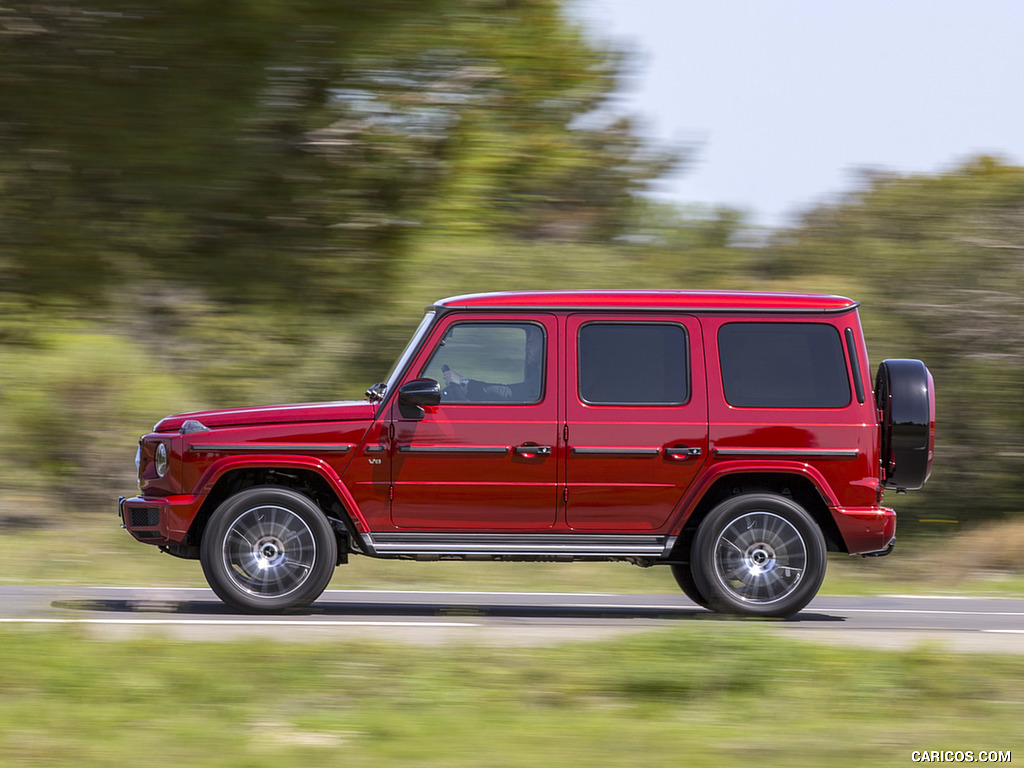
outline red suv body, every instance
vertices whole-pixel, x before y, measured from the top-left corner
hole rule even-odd
[[[915,360],[884,361],[873,384],[855,301],[836,296],[765,293],[662,291],[486,293],[445,299],[433,305],[385,381],[370,388],[364,401],[206,411],[167,417],[139,441],[139,496],[119,502],[123,524],[136,539],[182,557],[200,559],[211,587],[228,605],[251,613],[301,609],[316,599],[348,555],[412,559],[623,560],[642,565],[668,564],[686,595],[715,611],[783,617],[799,610],[814,597],[825,573],[826,551],[886,555],[895,541],[895,512],[882,504],[883,490],[919,488],[929,476],[934,445],[934,388],[926,366]]]

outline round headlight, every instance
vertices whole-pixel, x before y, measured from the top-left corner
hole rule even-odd
[[[163,477],[166,473],[168,469],[168,456],[166,444],[161,442],[157,446],[155,452],[155,467],[158,477]]]

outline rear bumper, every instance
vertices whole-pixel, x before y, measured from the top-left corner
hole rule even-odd
[[[120,497],[118,503],[118,513],[123,527],[138,541],[155,545],[178,544],[183,542],[191,524],[202,504],[204,497],[189,495],[163,497],[151,497],[138,496],[130,498]]]
[[[895,538],[896,530],[896,511],[885,507],[832,507],[832,512],[849,554],[865,554],[883,552],[888,548]]]

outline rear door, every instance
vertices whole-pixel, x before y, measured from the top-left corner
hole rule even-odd
[[[566,401],[564,430],[567,435],[565,513],[569,527],[580,530],[638,532],[662,529],[708,455],[708,425],[701,326],[695,317],[570,315],[566,330]]]

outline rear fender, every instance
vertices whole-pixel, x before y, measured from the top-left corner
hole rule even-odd
[[[772,492],[783,493],[787,487],[792,489],[793,497],[812,514],[822,530],[831,551],[846,551],[845,541],[833,516],[833,511],[839,506],[837,498],[820,471],[806,463],[789,461],[763,462],[736,461],[721,464],[709,471],[695,487],[691,488],[681,503],[671,528],[671,534],[677,536],[682,546],[688,541],[705,515],[719,502],[738,492]]]

